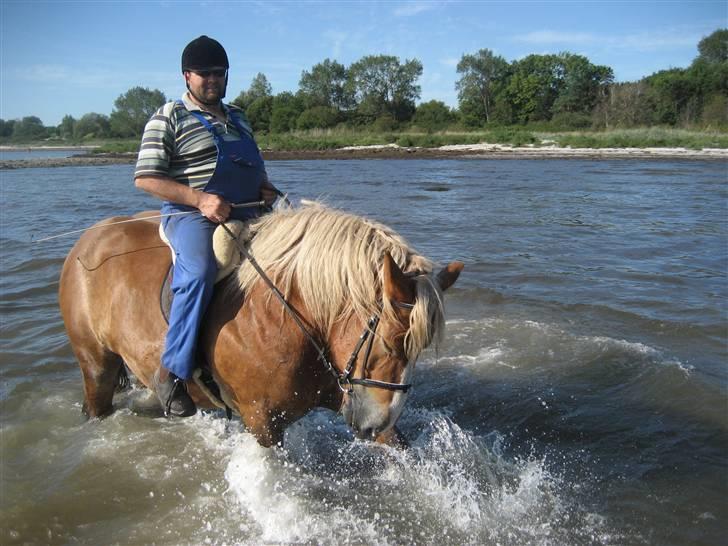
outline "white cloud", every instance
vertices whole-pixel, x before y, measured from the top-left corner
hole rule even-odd
[[[459,59],[455,58],[446,58],[438,60],[440,64],[449,67],[457,67],[458,63],[459,63]]]
[[[645,33],[624,36],[610,40],[611,46],[617,46],[644,51],[657,50],[665,48],[677,47],[694,46],[700,41],[701,36],[696,34],[674,33]]]
[[[417,14],[431,10],[437,7],[436,2],[418,1],[407,2],[396,8],[393,13],[398,17],[407,17],[417,15]]]
[[[347,42],[348,38],[348,33],[342,31],[332,30],[328,30],[323,33],[324,38],[325,38],[331,43],[332,51],[332,56],[335,60],[341,56],[343,45]]]
[[[593,34],[581,32],[576,32],[572,33],[547,30],[543,30],[515,36],[516,41],[524,42],[534,44],[563,44],[567,43],[572,44],[577,44],[592,43],[598,38]]]
[[[176,72],[164,71],[141,71],[132,73],[108,68],[93,69],[60,64],[34,64],[22,68],[15,67],[8,69],[7,73],[14,80],[18,82],[26,82],[28,86],[36,88],[60,89],[86,91],[91,90],[106,93],[111,93],[115,97],[136,86],[160,89],[169,96],[170,90],[175,93],[183,87],[180,81],[181,77]]]
[[[628,49],[636,51],[653,51],[668,48],[679,48],[696,45],[701,38],[701,34],[678,29],[668,29],[657,32],[642,32],[634,34],[612,35],[602,35],[585,32],[567,32],[547,30],[535,31],[513,37],[515,41],[544,46],[555,45],[599,45],[617,49]]]
[[[42,83],[47,83],[58,82],[69,79],[72,73],[68,66],[56,64],[40,64],[36,65],[31,65],[22,69],[18,69],[10,70],[14,78],[26,81]]]

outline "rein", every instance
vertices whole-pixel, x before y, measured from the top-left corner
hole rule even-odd
[[[31,242],[39,243],[58,238],[95,229],[104,228],[121,224],[137,222],[160,218],[197,213],[199,213],[199,210],[194,210],[170,213],[158,214],[118,221],[92,226],[85,228],[69,231],[38,239],[34,239],[34,234],[31,234]],[[259,201],[242,203],[236,203],[231,205],[232,208],[247,208],[262,207],[266,206],[264,200]],[[287,194],[278,193],[286,202],[290,204],[287,198]]]
[[[241,253],[251,265],[271,290],[318,353],[318,358],[322,363],[324,367],[336,380],[341,391],[347,394],[352,394],[354,385],[360,385],[366,387],[379,388],[394,391],[401,391],[405,393],[411,388],[412,383],[393,383],[364,378],[355,378],[351,377],[358,356],[365,342],[369,339],[364,359],[363,372],[366,372],[366,368],[373,345],[374,335],[380,319],[378,314],[373,315],[368,322],[355,347],[343,372],[339,372],[329,360],[323,347],[319,344],[308,330],[297,312],[288,302],[285,297],[263,270],[249,251],[240,243],[224,222],[220,224],[233,240]],[[394,302],[395,306],[406,309],[412,309],[414,304],[399,302]]]

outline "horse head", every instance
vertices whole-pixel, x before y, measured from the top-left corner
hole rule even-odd
[[[441,335],[444,321],[441,294],[456,281],[463,267],[462,262],[451,262],[436,275],[403,273],[387,251],[382,263],[382,309],[380,314],[371,318],[367,324],[349,364],[351,375],[341,384],[345,393],[342,401],[341,412],[346,422],[360,439],[373,439],[393,426],[401,414],[414,373],[416,359],[422,350]]]

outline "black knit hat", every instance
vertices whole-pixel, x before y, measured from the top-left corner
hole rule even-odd
[[[182,71],[207,69],[215,67],[229,68],[228,58],[222,45],[215,40],[204,35],[202,35],[189,43],[185,48],[182,54],[182,59],[181,63]]]

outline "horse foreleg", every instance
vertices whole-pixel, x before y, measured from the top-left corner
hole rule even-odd
[[[276,417],[264,418],[257,415],[253,418],[247,417],[241,412],[243,422],[247,431],[251,433],[262,447],[282,446],[284,438],[285,425],[280,417]]]
[[[394,426],[382,433],[380,433],[376,438],[374,442],[402,449],[408,448],[410,447],[409,443],[396,426]]]
[[[110,414],[113,408],[112,402],[114,393],[116,389],[122,364],[122,359],[114,353],[100,347],[92,349],[82,349],[75,352],[80,366],[83,378],[84,394],[83,413],[90,417],[100,417]]]

